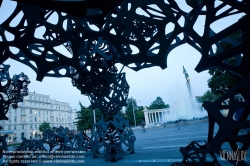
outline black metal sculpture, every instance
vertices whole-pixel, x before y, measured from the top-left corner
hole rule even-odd
[[[85,133],[81,132],[77,134],[67,128],[63,128],[62,126],[58,127],[59,128],[54,127],[51,129],[46,130],[43,134],[43,138],[39,140],[28,140],[24,138],[22,143],[21,144],[14,152],[8,151],[7,150],[7,144],[3,144],[2,148],[0,147],[1,149],[6,151],[6,152],[2,154],[8,157],[5,158],[5,163],[3,164],[14,165],[22,165],[21,159],[22,160],[35,160],[39,158],[40,162],[42,162],[42,160],[47,160],[49,155],[51,160],[56,155],[57,155],[56,159],[60,155],[64,154],[77,155],[82,155],[87,152],[91,151],[91,145],[90,147],[91,140]],[[49,145],[49,149],[45,148],[46,145]],[[1,137],[6,139],[6,134],[5,136],[1,136]]]
[[[3,64],[1,68],[0,66],[0,83],[1,81],[0,88],[0,120],[8,120],[8,116],[7,118],[6,115],[11,104],[14,109],[17,109],[18,105],[17,104],[18,102],[22,102],[24,97],[28,95],[28,89],[27,87],[30,82],[28,78],[25,74],[21,73],[18,75],[14,75],[12,79],[10,79],[9,75],[8,70],[10,66],[9,65],[5,65]]]
[[[136,139],[131,128],[130,129],[128,121],[125,121],[121,115],[117,114],[110,114],[112,115],[107,115],[103,117],[100,121],[95,124],[94,125],[91,137],[92,142],[91,143],[92,150],[94,154],[94,157],[105,157],[105,159],[114,162],[122,158],[123,154],[135,153],[134,152],[134,143]],[[100,154],[99,150],[101,148],[104,147],[104,154]],[[123,150],[122,145],[124,145],[128,148],[127,150]]]
[[[189,13],[182,11],[174,0],[151,0],[139,1],[131,0],[117,1],[108,6],[104,6],[101,2],[91,7],[94,3],[87,1],[77,3],[73,1],[69,2],[56,1],[41,4],[41,1],[17,0],[18,4],[14,12],[5,22],[0,25],[0,35],[3,40],[0,44],[0,59],[2,64],[9,57],[25,64],[32,68],[37,74],[37,80],[41,81],[45,76],[60,77],[72,77],[72,82],[84,95],[88,95],[94,108],[99,108],[104,115],[103,119],[95,125],[92,135],[92,149],[95,156],[99,153],[100,146],[104,146],[106,151],[105,156],[107,160],[115,161],[122,157],[121,142],[116,140],[122,140],[122,134],[118,134],[118,124],[114,123],[116,114],[124,105],[127,98],[129,87],[125,79],[125,74],[116,72],[115,64],[120,63],[136,71],[148,67],[159,66],[163,69],[167,67],[167,56],[174,49],[182,44],[187,43],[203,55],[195,70],[199,72],[209,69],[218,68],[229,71],[240,81],[238,85],[216,101],[210,103],[206,102],[202,105],[207,109],[209,117],[209,129],[207,145],[202,148],[203,153],[218,154],[223,142],[229,142],[233,151],[235,150],[237,141],[243,143],[241,150],[248,150],[250,141],[249,132],[241,137],[237,135],[240,129],[250,128],[248,119],[249,113],[249,95],[242,89],[250,89],[244,84],[248,83],[250,69],[249,62],[249,24],[250,20],[249,16],[250,6],[248,1],[226,0],[221,0],[221,4],[216,6],[215,1],[197,0],[185,0],[192,9]],[[245,15],[235,23],[216,34],[211,28],[211,24],[223,18],[240,13]],[[206,16],[203,35],[198,35],[193,27],[199,16]],[[16,27],[10,27],[10,22],[22,11],[24,15]],[[245,98],[244,104],[235,102],[233,98],[236,92]],[[233,120],[232,115],[240,108],[244,110],[237,122]],[[124,139],[132,138],[128,148],[133,151],[134,137],[131,131]],[[222,117],[219,110],[228,107],[230,111],[228,117]],[[213,124],[217,122],[221,130],[213,138]],[[7,31],[15,36],[14,41],[8,41],[3,32]],[[69,54],[63,54],[57,51],[57,46],[64,46]],[[239,31],[242,35],[237,39],[233,39],[227,36]],[[125,125],[120,129],[123,134],[130,131],[124,121],[118,118]],[[222,49],[220,42],[228,43],[233,46],[226,50]],[[222,106],[221,102],[230,97],[230,106]],[[218,11],[227,5],[232,6],[218,15]],[[140,15],[136,12],[137,8],[143,10],[147,16]],[[171,23],[175,28],[169,32],[165,30]],[[234,126],[227,128],[224,123],[228,124],[233,122]],[[35,36],[41,29],[43,33],[41,37]],[[216,54],[212,48],[212,44],[218,48]],[[179,21],[182,17],[185,20],[183,26]],[[57,17],[56,21],[51,21],[52,16]],[[69,6],[80,5],[75,8],[69,8]],[[91,24],[96,25],[96,29],[91,28]],[[151,4],[155,5],[159,8],[153,8]],[[104,134],[99,132],[105,128]],[[13,48],[19,49],[14,53]],[[189,153],[187,149],[183,154]],[[82,8],[82,3],[87,6]],[[134,63],[135,67],[129,66]],[[183,34],[183,39],[179,36]],[[229,63],[233,60],[234,64]],[[100,142],[99,138],[103,138]]]
[[[218,160],[214,153],[208,153],[207,150],[207,142],[205,141],[201,141],[201,140],[199,141],[193,141],[187,146],[183,148],[183,147],[180,148],[180,152],[181,152],[183,156],[183,160],[181,164],[177,162],[170,165],[174,166],[197,165],[202,165],[200,166],[207,165],[214,165],[218,166],[220,165]],[[207,161],[207,158],[210,158],[210,161]],[[206,155],[209,154],[210,156]]]
[[[91,145],[90,147],[91,139],[83,132],[81,132],[77,134],[67,128],[68,127],[64,128],[61,126],[58,128],[54,127],[51,129],[46,130],[43,134],[43,138],[42,139],[44,142],[45,143],[49,145],[49,152],[57,150],[58,151],[69,151],[80,150],[86,152],[92,151],[91,150]],[[55,149],[56,146],[60,146],[58,147]]]
[[[4,136],[0,135],[0,143],[1,141],[0,150],[0,158],[3,158],[3,151],[7,151],[7,144],[6,137],[7,139],[8,135],[2,135]]]

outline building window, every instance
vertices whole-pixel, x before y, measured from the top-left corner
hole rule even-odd
[[[11,125],[9,125],[8,128],[8,130],[11,130]]]
[[[37,122],[37,118],[35,116],[35,122]]]
[[[41,110],[39,110],[39,115],[41,115]]]
[[[30,108],[30,114],[32,114],[32,110]]]
[[[34,113],[36,114],[37,112],[35,109]]]
[[[32,125],[30,125],[30,129],[32,129]]]
[[[56,122],[58,122],[58,118],[56,118]]]
[[[16,125],[14,125],[14,130],[16,130]]]
[[[62,117],[62,122],[64,122],[64,119]]]
[[[24,129],[24,125],[22,125],[22,129]]]
[[[15,115],[14,120],[14,122],[17,122],[17,117]]]
[[[37,129],[37,125],[35,125],[35,129]]]
[[[34,97],[34,100],[36,100],[36,97]]]
[[[47,120],[48,122],[48,118],[47,116]]]
[[[47,110],[47,114],[48,116],[48,112]]]
[[[25,116],[21,116],[21,122],[25,122]]]

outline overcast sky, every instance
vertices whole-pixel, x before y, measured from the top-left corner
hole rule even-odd
[[[200,53],[187,44],[185,44],[176,48],[169,54],[167,63],[168,67],[163,70],[159,67],[153,67],[136,72],[126,67],[123,70],[126,74],[127,81],[130,86],[129,97],[134,97],[137,101],[141,101],[136,104],[143,106],[149,106],[152,101],[158,96],[162,97],[165,102],[166,103],[171,105],[176,102],[178,97],[176,94],[183,93],[183,97],[187,97],[188,93],[186,86],[186,81],[183,72],[182,65],[184,65],[190,77],[192,89],[194,96],[202,95],[206,91],[208,90],[207,81],[210,77],[207,70],[198,74],[194,69],[198,63],[201,57]],[[49,95],[51,98],[59,101],[68,102],[72,108],[79,109],[79,101],[81,101],[83,105],[88,106],[90,103],[87,97],[80,94],[80,92],[77,88],[73,87],[70,78],[57,78],[45,77],[42,82],[36,81],[36,73],[30,68],[16,61],[9,59],[4,63],[11,65],[10,72],[11,78],[14,74],[18,74],[23,71],[29,78],[31,82],[28,87],[30,92],[34,92],[42,94]],[[237,14],[239,15],[232,16],[222,19],[211,25],[211,28],[216,32],[218,32],[237,21],[243,14]],[[2,6],[0,9],[0,23],[2,23],[12,12],[16,2],[8,0],[3,0]],[[197,22],[193,28],[199,33],[201,33],[204,26],[204,18],[202,17],[197,20]],[[181,1],[179,5],[182,10],[188,12],[192,9],[186,5],[185,1]],[[120,69],[121,65],[116,66]],[[220,3],[217,1],[216,5]],[[223,10],[228,9],[226,8],[222,9]]]

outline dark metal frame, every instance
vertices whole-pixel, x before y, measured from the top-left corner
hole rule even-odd
[[[122,156],[120,142],[113,141],[116,137],[114,133],[119,124],[112,124],[117,113],[125,104],[128,94],[129,87],[126,82],[124,73],[118,73],[115,64],[120,63],[136,71],[149,67],[158,66],[163,69],[167,67],[167,56],[174,49],[182,44],[187,43],[199,52],[203,56],[195,69],[198,72],[214,68],[226,70],[233,74],[239,82],[233,89],[214,102],[204,102],[203,106],[208,111],[209,119],[209,129],[206,147],[198,147],[205,153],[218,154],[224,142],[228,142],[234,151],[239,143],[243,144],[240,150],[249,150],[250,132],[243,135],[238,135],[240,129],[250,128],[250,123],[247,119],[250,113],[249,106],[249,83],[250,63],[249,48],[250,43],[249,32],[249,19],[250,5],[248,1],[226,0],[221,0],[221,4],[215,8],[214,0],[186,1],[193,9],[188,13],[182,11],[174,0],[149,0],[141,1],[133,0],[117,1],[109,7],[98,4],[84,8],[86,15],[79,14],[79,7],[72,10],[60,2],[47,3],[42,6],[39,0],[32,2],[33,6],[25,3],[32,3],[28,0],[17,0],[18,4],[14,12],[0,27],[0,35],[4,41],[0,43],[0,60],[2,64],[9,57],[32,68],[37,74],[37,80],[41,81],[45,76],[58,77],[72,77],[72,82],[84,95],[88,95],[93,106],[100,109],[105,118],[94,125],[93,142],[104,136],[106,142],[97,143],[106,147],[105,159],[115,161]],[[210,28],[211,24],[222,18],[243,12],[244,16],[235,23],[217,34]],[[202,15],[206,17],[203,36],[199,36],[193,28],[197,18]],[[24,15],[17,27],[10,27],[9,24],[17,14],[22,11]],[[54,47],[63,44],[73,57],[67,57],[56,51]],[[34,35],[37,29],[42,27],[46,28],[42,39],[37,39]],[[3,31],[8,31],[16,37],[13,41],[7,41]],[[47,20],[53,13],[58,16],[58,23],[51,23]],[[242,104],[234,100],[235,94],[241,94],[245,100]],[[240,108],[244,108],[243,112],[238,120],[231,119]],[[165,28],[169,23],[174,23],[175,27],[172,32],[166,33]],[[136,14],[137,7],[143,10],[150,16],[148,17]],[[225,50],[221,47],[221,41],[231,44],[232,48]],[[220,109],[229,108],[229,114],[226,118],[221,115]],[[220,131],[213,137],[214,126],[215,122],[219,125]],[[240,32],[241,36],[236,39],[228,37],[235,32]],[[100,135],[99,126],[106,126],[105,135]],[[95,155],[100,148],[94,143],[91,147]],[[218,11],[227,5],[231,5],[229,9],[217,15]],[[94,24],[99,27],[99,31],[92,30],[88,24]],[[230,104],[226,106],[221,104],[226,98],[230,98]],[[8,47],[15,47],[20,50],[16,55]],[[185,20],[184,26],[179,25],[178,21],[182,16]],[[132,46],[136,47],[140,52],[133,53]],[[212,50],[212,45],[216,45],[217,49],[216,53]],[[65,75],[60,73],[60,69],[66,69]],[[159,9],[151,8],[151,4],[157,5]],[[236,61],[235,65],[230,64],[231,58]],[[188,155],[188,151],[182,151],[184,156]],[[131,131],[123,127],[122,132]],[[134,138],[129,149],[133,149]],[[63,22],[67,22],[67,26],[63,28]],[[32,65],[29,61],[34,61],[36,66]],[[183,33],[184,39],[178,36]],[[135,68],[129,65],[135,63]],[[76,5],[70,2],[69,1],[68,5]],[[39,53],[32,53],[33,49]],[[72,13],[66,15],[62,12]],[[158,15],[150,11],[158,12]],[[191,145],[185,149],[191,149]],[[153,47],[154,43],[159,45]],[[48,72],[53,70],[54,74]],[[134,134],[131,133],[127,139]],[[85,4],[90,4],[88,0]],[[87,12],[92,10],[92,14]],[[121,135],[117,137],[121,140]],[[228,161],[234,164],[234,161]],[[105,120],[106,116],[110,117]]]

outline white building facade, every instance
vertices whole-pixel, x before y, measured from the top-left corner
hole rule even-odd
[[[167,121],[171,120],[170,117],[176,117],[178,113],[176,109],[164,108],[166,109],[151,109],[149,110],[145,107],[143,111],[144,111],[144,113],[145,121],[146,125],[153,125],[157,123],[161,123],[161,124]]]
[[[77,109],[72,109],[72,113],[71,116],[72,114],[71,120],[72,118],[71,125],[71,130],[75,130],[76,132],[77,129],[75,124],[77,116]]]
[[[0,122],[3,129],[0,132],[0,134],[8,134],[7,142],[20,142],[22,138],[35,138],[41,134],[39,131],[39,125],[44,122],[49,122],[51,127],[57,127],[62,126],[71,129],[76,127],[72,126],[74,119],[74,115],[72,115],[72,109],[69,105],[69,103],[61,102],[51,99],[48,95],[44,95],[33,92],[29,92],[29,95],[24,98],[23,102],[18,103],[18,109],[14,109],[10,107],[10,108],[7,114],[8,119],[7,121],[3,120]]]
[[[203,108],[199,103],[195,103],[191,108],[182,107],[176,103],[171,106],[173,107],[162,109],[151,109],[149,110],[145,107],[143,111],[144,111],[144,116],[146,125],[153,125],[157,123],[163,124],[165,122],[174,121],[180,119],[192,119],[195,117],[202,117],[207,116],[207,113],[205,109],[201,109]]]

